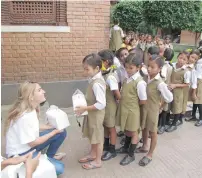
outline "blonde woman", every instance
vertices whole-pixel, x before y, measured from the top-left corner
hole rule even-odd
[[[64,170],[64,164],[58,160],[63,159],[64,154],[56,155],[56,153],[66,137],[66,130],[59,130],[55,129],[48,125],[39,125],[39,121],[38,117],[39,111],[39,105],[46,100],[45,97],[45,92],[38,83],[24,82],[26,83],[21,84],[18,92],[18,96],[17,100],[9,111],[7,120],[6,121],[6,154],[10,157],[17,155],[21,156],[26,154],[30,152],[35,149],[36,149],[34,156],[44,148],[49,147],[46,153],[48,157],[50,162],[55,166],[57,175],[62,174]]]

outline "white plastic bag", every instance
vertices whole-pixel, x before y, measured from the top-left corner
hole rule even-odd
[[[17,165],[10,165],[5,168],[2,170],[0,176],[1,174],[1,178],[17,178],[17,174],[18,170],[23,164],[24,163],[21,163]]]
[[[33,174],[32,178],[57,178],[56,171],[54,166],[48,159],[46,155],[41,155],[39,160],[39,164],[36,169],[34,173]],[[18,170],[17,172],[19,177],[20,178],[26,178],[26,176],[25,165],[23,164]]]
[[[86,101],[85,96],[78,88],[74,93],[72,97],[73,107],[74,111],[76,111],[76,107],[83,106],[87,106],[87,102]],[[85,111],[85,112],[80,115],[88,115],[88,111]]]
[[[55,128],[59,130],[61,130],[69,126],[70,125],[67,114],[56,106],[55,105],[51,105],[49,109],[46,112],[46,118],[48,123]]]

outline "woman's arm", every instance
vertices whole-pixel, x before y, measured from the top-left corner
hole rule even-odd
[[[57,134],[63,132],[63,130],[58,130],[56,129],[51,132],[43,136],[39,137],[33,141],[27,144],[30,145],[28,146],[32,147],[32,148],[45,142],[52,137]]]

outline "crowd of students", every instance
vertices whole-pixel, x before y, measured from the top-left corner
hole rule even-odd
[[[187,121],[196,119],[196,108],[199,108],[199,118],[194,126],[202,126],[202,97],[201,93],[202,87],[202,61],[201,57],[202,49],[202,40],[198,49],[194,50],[184,50],[178,54],[176,63],[172,63],[174,52],[170,44],[165,45],[164,41],[159,39],[156,45],[152,45],[143,51],[140,47],[128,50],[127,46],[119,48],[114,54],[111,50],[106,49],[97,53],[90,54],[83,59],[83,65],[85,74],[89,77],[89,84],[86,96],[88,107],[78,107],[76,113],[79,115],[86,111],[90,114],[84,118],[83,132],[85,137],[89,138],[91,145],[91,150],[89,154],[79,160],[83,168],[88,169],[100,168],[102,165],[102,161],[107,161],[117,156],[117,154],[125,154],[125,157],[120,161],[120,165],[126,165],[134,161],[136,153],[147,153],[139,162],[139,166],[145,166],[151,162],[157,142],[157,134],[162,134],[165,132],[174,132],[183,122],[183,118],[186,112],[187,104],[188,101],[193,101],[193,109],[192,118],[186,118]],[[124,132],[125,137],[123,141],[123,145],[120,149],[115,149],[116,145],[116,126],[119,126],[121,131]],[[140,133],[141,133],[143,145],[137,148]],[[150,147],[148,140],[149,136],[151,139]]]

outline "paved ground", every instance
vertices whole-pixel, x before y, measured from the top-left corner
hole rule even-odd
[[[74,118],[71,108],[63,109],[63,110],[68,113],[71,124],[71,126],[67,129],[68,133],[68,137],[65,142],[61,148],[61,151],[67,152],[67,157],[63,160],[66,168],[63,176],[60,176],[60,178],[135,178],[202,178],[202,127],[195,127],[193,123],[185,123],[176,131],[172,133],[166,133],[158,137],[158,144],[154,154],[153,161],[147,167],[143,168],[138,165],[138,162],[144,154],[136,154],[136,161],[125,167],[119,165],[119,161],[121,160],[124,155],[119,155],[112,160],[103,163],[103,167],[99,169],[88,171],[83,169],[77,160],[88,153],[89,149],[88,139],[83,139],[81,133],[81,128],[78,127],[75,116]],[[5,152],[5,140],[2,134],[2,156]],[[5,117],[8,107],[3,105],[2,110],[2,114],[3,118]]]

